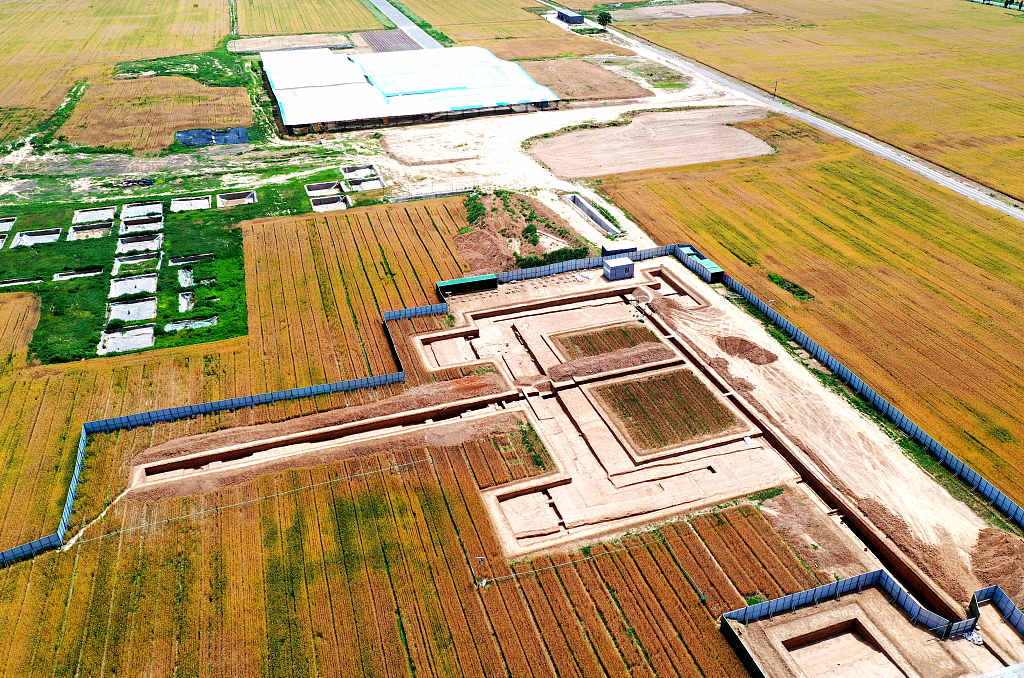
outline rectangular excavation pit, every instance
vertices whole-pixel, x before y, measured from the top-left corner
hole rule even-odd
[[[348,179],[347,181],[350,187],[351,191],[356,192],[366,191],[378,189],[382,189],[386,186],[380,177],[369,177],[367,178],[362,178]]]
[[[207,318],[176,321],[166,324],[164,328],[166,332],[176,332],[186,330],[191,330],[209,327],[216,326],[218,322],[218,316],[214,316]]]
[[[307,195],[311,197],[317,197],[337,195],[343,192],[341,183],[337,181],[331,182],[322,182],[307,184],[304,186]]]
[[[85,224],[102,221],[109,221],[114,219],[116,214],[117,206],[104,207],[81,209],[74,212],[72,224]]]
[[[29,231],[23,231],[15,234],[10,247],[13,248],[52,243],[59,240],[63,231],[61,228],[52,228]]]
[[[164,236],[161,232],[155,234],[127,236],[119,238],[115,250],[116,254],[135,252],[151,252],[159,250],[162,245]]]
[[[0,219],[0,233],[4,233],[8,232],[12,229],[14,225],[17,220],[17,217],[9,217]]]
[[[379,177],[379,174],[374,165],[370,164],[362,165],[346,166],[341,168],[342,175],[346,180],[357,179],[365,179],[373,177]]]
[[[179,287],[184,288],[191,288],[195,283],[193,270],[190,266],[186,268],[183,268],[178,271],[177,276]]]
[[[186,264],[213,260],[216,256],[212,253],[203,253],[205,254],[185,255],[186,256],[173,257],[169,259],[168,265],[172,267],[180,266]]]
[[[584,198],[578,194],[574,193],[569,195],[565,196],[565,200],[587,218],[591,222],[604,232],[610,235],[619,235],[623,232],[605,217],[592,205]]]
[[[193,292],[181,292],[178,296],[178,313],[185,313],[193,309],[195,304]]]
[[[100,238],[105,237],[109,235],[113,226],[112,220],[103,222],[74,226],[70,228],[67,240],[72,241]]]
[[[111,279],[108,298],[114,298],[127,295],[143,293],[155,293],[157,287],[158,273],[151,273],[149,274],[137,275]]]
[[[54,274],[53,281],[60,281],[84,277],[91,277],[102,274],[105,269],[101,266],[94,266],[85,268],[61,272]]]
[[[1,250],[4,246],[8,238],[7,234],[0,234],[0,248]]]
[[[155,340],[155,327],[152,323],[116,331],[102,333],[97,349],[97,354],[102,355],[143,349],[153,347]]]
[[[865,675],[874,678],[906,678],[907,674],[899,668],[871,636],[858,618],[842,621],[827,627],[818,629],[795,638],[784,640],[783,646],[790,656],[809,678],[860,678]]]
[[[342,210],[349,208],[351,205],[347,196],[341,195],[318,197],[311,198],[310,203],[314,212],[322,212]]]
[[[121,235],[136,233],[149,232],[162,230],[164,223],[164,219],[161,214],[160,216],[152,216],[128,219],[121,222],[119,231]]]
[[[160,261],[161,255],[158,253],[146,253],[148,254],[129,255],[115,258],[112,270],[112,275],[117,275],[122,272],[129,273],[140,273],[158,270],[160,266]]]
[[[163,206],[162,202],[148,202],[144,203],[131,203],[123,205],[121,211],[121,221],[138,218],[163,214]]]
[[[107,304],[107,321],[119,320],[125,322],[134,322],[142,320],[147,320],[156,317],[157,311],[157,297],[149,297],[143,299],[121,302],[112,302]]]
[[[254,190],[217,194],[217,208],[223,208],[256,203],[257,198]]]
[[[175,198],[170,201],[170,212],[179,212],[196,210],[209,209],[212,205],[212,200],[210,196],[196,196],[192,197]]]
[[[34,278],[18,278],[14,279],[0,280],[0,288],[12,287],[33,284],[44,282],[40,279]]]

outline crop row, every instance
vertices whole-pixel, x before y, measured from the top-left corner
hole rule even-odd
[[[657,341],[656,335],[647,327],[637,324],[625,324],[584,332],[558,335],[554,338],[566,360],[573,360],[584,357],[594,356],[620,349],[632,347],[646,342]]]

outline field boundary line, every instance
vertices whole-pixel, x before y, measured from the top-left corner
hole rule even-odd
[[[594,560],[602,556],[606,556],[660,544],[667,545],[665,537],[659,535],[656,539],[629,546],[622,546],[615,549],[611,549],[595,554],[587,555],[577,559],[573,559],[560,563],[524,571],[515,571],[511,574],[490,578],[477,578],[475,582],[478,588],[485,588],[492,584],[496,584],[518,578],[526,575],[553,570],[566,566]]]
[[[89,527],[101,518],[103,514],[83,528],[60,550],[68,550],[76,543],[83,544],[121,534],[129,533],[181,520],[198,517],[205,515],[260,502],[267,499],[279,497],[341,482],[394,471],[398,471],[427,462],[433,463],[433,458],[428,454],[425,458],[359,473],[343,476],[259,496],[230,504],[216,506],[156,521],[148,522],[128,528],[113,530],[100,535],[83,539],[77,538]],[[117,497],[119,499],[129,492],[127,490]]]

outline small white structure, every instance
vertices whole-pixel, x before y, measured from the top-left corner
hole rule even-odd
[[[256,203],[257,199],[255,191],[249,190],[247,191],[234,192],[219,194],[217,196],[217,208],[223,208]]]
[[[324,212],[342,210],[346,209],[351,206],[349,198],[344,195],[335,195],[333,196],[315,197],[310,199],[311,207],[314,212]]]
[[[17,217],[9,217],[0,219],[0,233],[6,233],[10,231],[13,227],[16,221],[17,221]]]
[[[379,173],[373,164],[366,165],[346,166],[341,168],[342,175],[346,180],[357,179],[365,179],[375,177],[379,177]]]
[[[633,277],[635,265],[633,261],[627,257],[617,257],[617,258],[605,260],[603,264],[604,276],[609,281],[625,280]]]
[[[159,250],[162,245],[164,236],[161,232],[156,234],[127,236],[119,238],[115,250],[115,254],[120,254],[134,252],[151,252]]]
[[[103,274],[104,269],[102,266],[95,266],[93,267],[56,273],[53,277],[54,282],[85,277],[92,277]]]
[[[164,223],[164,219],[161,214],[160,216],[153,216],[129,219],[122,221],[119,231],[121,235],[136,233],[157,231],[162,230]]]
[[[101,333],[100,340],[97,349],[98,355],[150,348],[155,344],[155,325],[149,324],[117,331]]]
[[[165,327],[165,332],[175,332],[185,330],[190,330],[216,326],[218,322],[218,316],[213,316],[209,318],[190,320],[185,320],[168,323]]]
[[[72,224],[84,224],[102,221],[109,221],[114,219],[116,214],[117,206],[82,209],[75,211]]]
[[[15,234],[10,247],[14,248],[55,242],[59,240],[63,232],[62,228],[53,228],[30,231],[23,231]]]
[[[189,268],[183,268],[179,270],[177,276],[179,287],[184,288],[191,288],[194,284],[193,268],[187,267]]]
[[[123,267],[128,266],[143,264],[147,265],[152,264],[152,268],[158,270],[160,267],[162,256],[160,253],[146,253],[148,254],[129,255],[115,258],[112,270],[112,275],[117,276]]]
[[[147,203],[133,203],[125,204],[121,210],[121,221],[138,218],[163,214],[163,206],[162,202],[151,202]]]
[[[75,226],[70,227],[67,240],[73,241],[106,237],[110,234],[113,224],[112,220],[111,221],[101,222]]]
[[[203,253],[205,254],[188,255],[177,257],[173,257],[169,259],[169,266],[174,267],[191,263],[213,260],[216,256],[212,253]]]
[[[4,246],[8,237],[7,234],[0,234],[0,248],[1,250]]]
[[[212,200],[210,196],[195,196],[195,197],[173,198],[170,203],[170,212],[179,212],[206,209],[209,209],[212,205]]]
[[[107,298],[114,298],[130,294],[147,293],[155,293],[157,288],[158,274],[152,273],[118,278],[112,278],[110,282],[110,290]]]
[[[385,188],[385,182],[379,177],[368,177],[370,178],[352,179],[347,180],[351,192],[358,192]]]
[[[12,287],[44,282],[40,279],[34,278],[18,278],[16,279],[0,280],[0,288]]]
[[[191,311],[194,307],[194,293],[190,291],[178,293],[178,312],[183,313]]]
[[[343,192],[341,182],[335,181],[333,182],[323,182],[306,184],[304,188],[308,196],[313,197],[319,197],[337,195]]]
[[[120,320],[126,322],[131,322],[150,319],[156,317],[157,311],[157,300],[155,296],[143,299],[123,302],[113,302],[107,304],[107,316],[108,322],[112,320]]]

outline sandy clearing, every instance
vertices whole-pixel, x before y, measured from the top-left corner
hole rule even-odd
[[[250,53],[286,49],[324,47],[341,49],[353,47],[353,43],[349,36],[343,33],[321,33],[319,34],[303,34],[242,38],[229,41],[227,47],[228,51],[236,53]]]
[[[564,178],[594,177],[607,174],[701,163],[770,154],[772,150],[768,144],[745,131],[728,125],[734,123],[764,118],[764,110],[756,107],[721,108],[639,114],[629,125],[578,130],[535,141],[529,149],[530,154],[546,165],[558,176]]]
[[[549,88],[562,99],[571,100],[601,100],[642,98],[654,96],[653,93],[629,80],[589,61],[578,59],[555,59],[542,61],[522,62],[521,67],[539,83]]]
[[[722,2],[693,2],[673,5],[663,5],[640,7],[630,9],[618,10],[612,12],[613,19],[617,21],[637,21],[655,19],[690,18],[712,16],[739,15],[753,12],[745,8]]]

